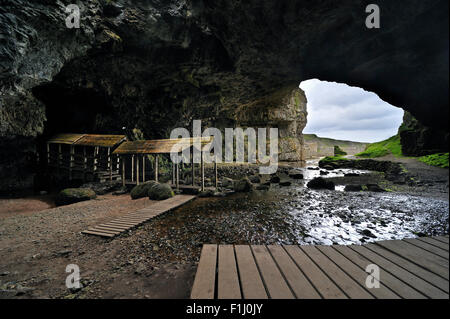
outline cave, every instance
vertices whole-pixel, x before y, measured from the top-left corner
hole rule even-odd
[[[123,133],[123,126],[131,136],[134,130],[149,138],[165,138],[174,127],[189,127],[194,119],[201,119],[207,126],[260,126],[261,121],[248,118],[252,111],[263,116],[266,109],[289,105],[284,99],[292,94],[299,82],[314,78],[356,86],[375,93],[390,104],[400,106],[411,115],[411,126],[402,136],[408,154],[417,156],[439,151],[448,151],[448,2],[443,0],[423,1],[409,0],[407,5],[384,0],[377,3],[382,9],[382,28],[369,30],[365,26],[367,0],[343,1],[338,5],[330,0],[313,3],[301,1],[250,1],[246,2],[223,0],[212,2],[202,0],[161,3],[157,1],[120,0],[112,4],[97,0],[88,8],[84,8],[80,29],[68,29],[61,22],[66,18],[64,8],[45,2],[8,1],[2,7],[0,24],[6,33],[1,44],[1,135],[0,150],[26,167],[28,155],[36,152],[36,145],[56,131],[74,131]],[[304,121],[274,119],[265,123],[282,127],[285,134],[285,145],[293,150],[290,137],[296,137]],[[9,175],[11,164],[0,164],[2,190],[22,188],[30,182],[16,183],[16,175]],[[13,150],[12,144],[24,144],[23,151]],[[286,159],[299,157],[294,150]]]

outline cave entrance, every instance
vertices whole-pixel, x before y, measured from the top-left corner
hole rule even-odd
[[[316,79],[301,82],[300,87],[305,93],[307,100],[307,125],[303,131],[304,143],[304,156],[306,160],[328,156],[339,155],[340,151],[349,155],[354,155],[364,151],[368,144],[383,141],[398,135],[398,131],[403,121],[404,111],[380,99],[378,95],[360,88],[341,83],[323,81]]]

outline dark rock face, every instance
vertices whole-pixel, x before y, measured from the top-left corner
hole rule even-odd
[[[413,117],[409,112],[405,112],[403,123],[399,130],[403,154],[406,156],[422,156],[437,153],[444,151],[448,152],[449,146],[449,132],[442,129],[424,126]]]
[[[287,160],[298,158],[299,135],[307,119],[301,92],[296,89],[301,81],[313,78],[346,83],[375,92],[383,99],[412,113],[423,125],[448,131],[448,0],[380,1],[382,26],[379,30],[365,28],[365,7],[371,1],[356,0],[295,1],[176,0],[160,1],[119,0],[112,2],[93,0],[81,6],[81,29],[67,29],[65,25],[65,7],[70,1],[45,1],[3,0],[0,10],[0,130],[2,158],[0,165],[0,192],[32,186],[32,175],[27,169],[32,161],[25,153],[36,151],[36,146],[54,132],[122,133],[124,126],[130,136],[135,128],[147,138],[167,137],[172,127],[189,126],[193,119],[202,119],[204,126],[228,127],[260,125],[261,121],[280,128],[281,144]],[[250,114],[248,110],[256,110],[254,117],[246,118],[239,115]],[[9,172],[10,165],[20,172],[18,177]],[[19,149],[11,148],[11,144],[26,143]],[[9,158],[17,159],[11,164]],[[281,112],[284,106],[289,111]]]

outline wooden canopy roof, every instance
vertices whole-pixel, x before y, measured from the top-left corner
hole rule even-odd
[[[80,146],[86,146],[109,147],[113,147],[117,145],[126,140],[126,135],[110,135],[88,134],[63,134],[59,134],[51,138],[47,143],[56,144],[66,144]]]
[[[213,141],[213,137],[199,137],[195,138],[184,138],[174,139],[152,140],[131,141],[122,143],[112,154],[119,154],[123,155],[130,154],[168,154],[174,152],[181,152],[184,150],[193,146],[195,147],[197,143],[201,143],[201,147]]]

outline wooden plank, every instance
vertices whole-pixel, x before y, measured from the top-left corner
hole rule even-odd
[[[430,298],[435,298],[439,299],[447,297],[448,299],[448,295],[441,290],[432,285],[420,278],[406,270],[398,266],[387,259],[371,251],[367,248],[360,246],[350,246],[350,248],[367,258],[371,260],[375,264],[380,267],[384,269],[396,277],[420,292],[426,296]]]
[[[215,287],[216,270],[217,254],[217,245],[203,245],[201,255],[191,293],[191,299],[214,299]]]
[[[366,247],[374,252],[379,254],[401,267],[441,289],[448,294],[449,290],[449,285],[448,281],[447,281],[431,272],[430,272],[403,258],[384,249],[377,245],[373,244],[369,244],[364,247]]]
[[[111,238],[115,236],[115,235],[110,234],[101,232],[92,231],[86,230],[88,231],[82,231],[83,234],[87,234],[100,236],[105,237]]]
[[[218,254],[218,299],[241,299],[241,295],[239,281],[236,264],[234,249],[232,245],[219,245]]]
[[[415,239],[407,239],[403,240],[413,245],[421,248],[427,251],[439,256],[448,260],[449,259],[449,255],[448,251],[446,251],[433,245],[426,242]]]
[[[403,298],[410,299],[426,299],[426,297],[411,287],[392,275],[388,272],[381,268],[380,269],[380,281],[384,285]],[[345,246],[333,246],[333,248],[358,266],[365,271],[369,265],[374,264],[374,262],[366,258],[349,248]]]
[[[118,228],[111,226],[96,226],[90,229],[91,230],[96,230],[94,229],[101,230],[105,230],[114,232],[119,233],[124,231],[124,229],[122,228]]]
[[[111,230],[102,229],[98,229],[95,227],[92,228],[88,230],[91,231],[92,231],[104,233],[115,235],[119,234],[120,232],[115,231]]]
[[[236,245],[235,248],[235,252],[238,269],[243,297],[245,299],[267,299],[268,297],[264,286],[251,251],[250,247],[246,245]]]
[[[374,297],[370,294],[354,280],[341,270],[314,246],[302,246],[300,248],[333,280],[349,298],[356,299],[373,299]]]
[[[357,282],[364,287],[368,276],[368,273],[363,270],[355,264],[331,247],[327,246],[317,246],[317,248],[344,271]],[[379,299],[400,299],[400,297],[384,285],[383,282],[380,282],[380,287],[375,289],[371,289],[367,288],[370,294]]]
[[[311,284],[283,248],[282,246],[270,245],[268,248],[273,257],[289,285],[294,293],[296,298],[301,299],[321,299],[320,295]]]
[[[433,238],[424,237],[420,238],[417,238],[417,240],[425,242],[441,249],[447,252],[447,256],[448,258],[449,250],[449,245],[435,239]]]
[[[382,242],[377,242],[377,244],[390,251],[403,257],[413,262],[430,271],[435,273],[448,280],[449,278],[449,264],[448,260],[433,254],[415,246],[403,241],[380,241]]]
[[[330,299],[349,299],[312,261],[298,246],[284,246],[285,249],[290,256],[295,262],[323,298]]]
[[[270,298],[277,299],[294,299],[294,296],[272,257],[266,247],[261,245],[254,245],[256,246],[251,246],[254,256],[263,280]]]
[[[447,244],[448,246],[449,242],[449,238],[445,236],[439,236],[435,237],[432,237],[433,239]]]

